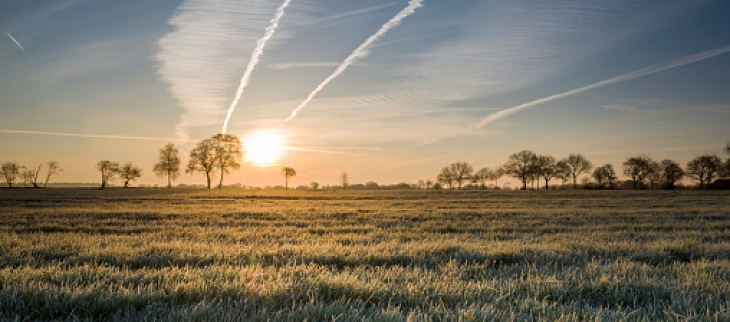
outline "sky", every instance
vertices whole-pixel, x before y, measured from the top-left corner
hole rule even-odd
[[[260,132],[277,133],[289,150],[267,167],[244,160],[241,169],[227,176],[224,183],[260,186],[283,184],[282,166],[298,170],[290,185],[337,184],[340,173],[347,172],[351,183],[375,182],[389,184],[435,178],[442,167],[457,161],[467,161],[476,168],[501,166],[511,154],[525,149],[562,158],[571,153],[582,153],[597,166],[609,163],[619,170],[624,159],[641,153],[658,160],[669,158],[683,165],[696,156],[721,152],[730,137],[730,2],[722,0],[603,1],[599,0],[493,0],[291,0],[285,4],[283,0],[125,0],[5,0],[0,3],[0,159],[30,166],[55,159],[66,170],[53,180],[61,182],[98,182],[95,164],[104,159],[139,165],[144,174],[137,184],[167,184],[151,172],[161,146],[172,141],[183,150],[183,163],[195,142],[219,133],[247,68],[249,77],[227,125],[227,132],[245,139]],[[177,183],[204,184],[204,175],[182,175]],[[67,136],[7,131],[30,131],[89,135]],[[296,116],[287,121],[294,109],[303,104]]]

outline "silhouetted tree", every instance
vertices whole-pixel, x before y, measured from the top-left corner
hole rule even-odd
[[[216,163],[215,144],[212,140],[201,140],[190,153],[190,158],[187,165],[186,173],[191,174],[195,172],[201,172],[205,173],[207,182],[207,188],[211,189],[211,181],[212,171],[214,168]]]
[[[526,190],[528,178],[535,172],[535,169],[538,158],[534,152],[527,150],[523,150],[523,151],[510,155],[508,160],[504,167],[506,173],[517,179],[521,180],[523,185],[522,189]]]
[[[725,152],[728,154],[730,154],[730,142],[728,142],[725,148]]]
[[[611,188],[617,179],[617,177],[613,167],[611,164],[606,164],[596,168],[592,175],[596,182],[599,188],[603,188],[606,185]]]
[[[220,170],[220,179],[219,188],[222,188],[223,184],[224,173],[229,173],[229,168],[236,169],[240,169],[240,161],[242,154],[241,142],[237,136],[228,134],[217,134],[210,139],[215,143],[215,159],[214,166]]]
[[[291,177],[296,176],[296,170],[290,167],[284,167],[283,169],[282,167],[281,174],[284,176],[285,180],[285,189],[288,190],[288,179]]]
[[[634,190],[639,189],[640,185],[643,183],[644,179],[652,173],[652,164],[655,163],[652,159],[647,156],[640,155],[640,156],[631,157],[624,162],[623,161],[624,170],[624,174],[630,177],[632,181]]]
[[[348,185],[349,185],[349,177],[347,173],[345,172],[343,172],[340,176],[340,180],[342,184],[343,190],[346,190]]]
[[[469,163],[460,161],[450,164],[450,168],[453,175],[453,181],[458,184],[458,188],[461,189],[464,181],[468,180],[473,172],[473,167]]]
[[[498,180],[502,178],[506,173],[506,171],[503,166],[497,166],[493,172],[493,176],[492,176],[491,180],[495,181],[495,187],[499,188]]]
[[[121,167],[119,172],[121,177],[124,181],[124,187],[128,189],[129,183],[129,182],[141,177],[142,173],[141,169],[135,166],[130,162]]]
[[[31,184],[34,188],[39,188],[38,180],[43,164],[40,164],[36,169],[32,169],[25,167],[20,167],[23,169],[21,175],[21,179],[22,177],[24,184],[24,188],[27,184]]]
[[[722,166],[722,162],[720,158],[715,155],[703,155],[690,161],[687,166],[687,174],[691,177],[699,181],[699,189],[705,189],[718,174]]]
[[[486,187],[486,182],[491,181],[494,176],[494,171],[487,167],[483,167],[485,168],[482,168],[478,171],[472,176],[472,182],[479,185],[480,189],[484,190]]]
[[[568,157],[562,160],[565,164],[565,168],[561,170],[566,171],[567,176],[572,179],[573,189],[577,189],[576,188],[577,177],[581,175],[582,173],[590,171],[593,167],[590,161],[589,161],[581,154],[570,154]]]
[[[685,175],[685,171],[681,167],[679,164],[672,160],[666,159],[661,162],[660,167],[661,178],[665,189],[673,190],[676,186],[676,182],[680,181]]]
[[[454,178],[455,176],[452,169],[448,166],[441,169],[443,170],[437,176],[437,182],[443,185],[448,185],[449,189],[453,189],[454,182],[455,182]]]
[[[120,168],[119,163],[107,160],[103,160],[98,162],[96,167],[100,172],[102,177],[101,184],[101,189],[105,188],[108,182],[113,181],[115,177],[120,173]]]
[[[21,166],[14,162],[5,162],[0,169],[0,173],[7,183],[11,189],[13,184],[21,174]]]
[[[555,158],[551,156],[545,155],[538,156],[536,167],[536,172],[538,176],[543,178],[545,182],[545,190],[549,190],[549,181],[557,176],[559,171]]]
[[[47,171],[45,180],[44,184],[44,188],[47,187],[48,182],[49,182],[51,177],[56,174],[63,171],[63,170],[58,163],[59,162],[53,161],[49,161],[47,164]]]
[[[320,185],[318,182],[311,182],[310,185],[310,189],[313,190],[318,190]]]
[[[172,187],[172,180],[178,179],[180,172],[180,167],[181,161],[178,155],[180,150],[172,143],[169,143],[159,150],[158,163],[155,164],[153,170],[160,179],[166,175],[168,179],[168,188]]]

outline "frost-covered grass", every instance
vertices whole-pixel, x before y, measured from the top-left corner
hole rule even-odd
[[[40,190],[0,189],[0,320],[17,321],[305,321],[658,321],[730,321],[730,196],[727,192],[525,191],[412,191],[331,191],[327,192],[210,190]]]

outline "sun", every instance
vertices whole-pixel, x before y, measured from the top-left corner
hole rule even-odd
[[[284,148],[282,144],[282,140],[280,135],[268,131],[264,132],[262,131],[251,135],[245,139],[244,143],[246,151],[246,160],[260,166],[266,166],[270,165],[280,157],[283,153]]]

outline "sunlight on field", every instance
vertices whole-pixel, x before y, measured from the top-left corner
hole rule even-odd
[[[4,190],[0,195],[0,320],[232,321],[531,321],[538,320],[589,321],[730,320],[730,195],[721,192],[591,191],[511,192],[449,191],[278,191],[129,189],[125,190]]]

